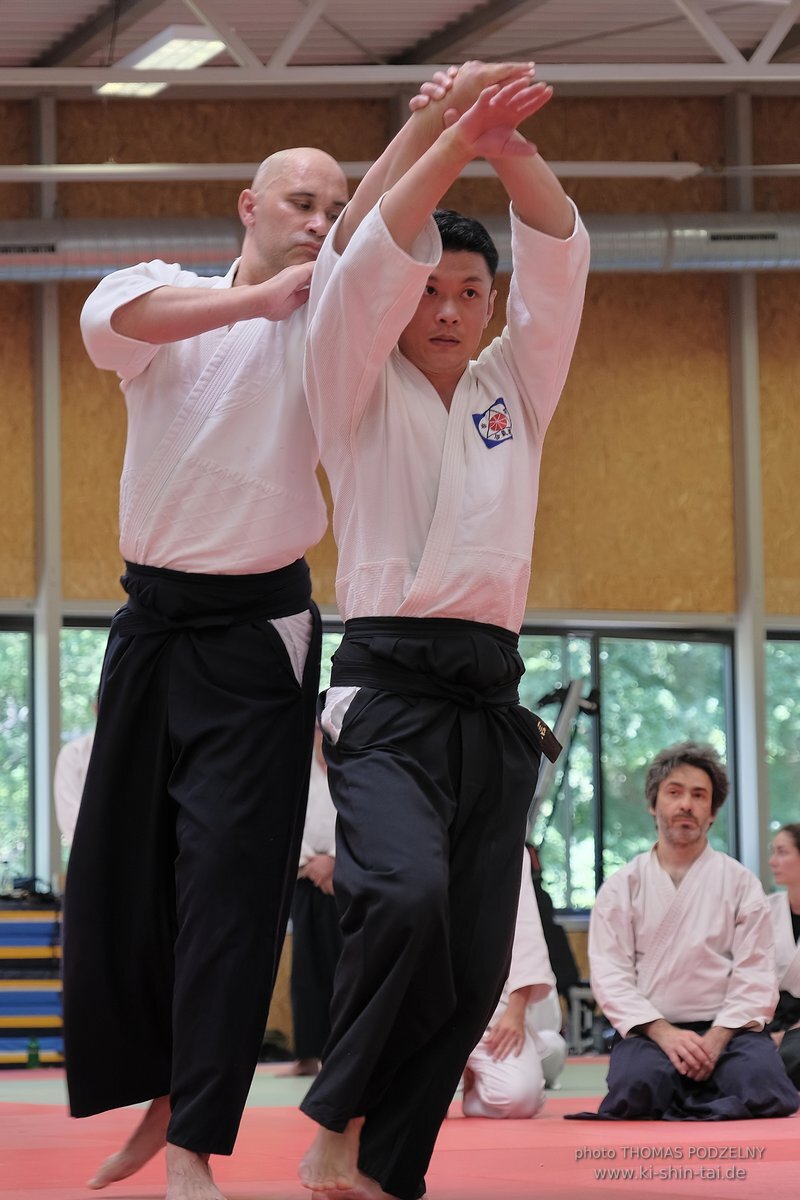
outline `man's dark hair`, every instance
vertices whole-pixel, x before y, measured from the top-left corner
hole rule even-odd
[[[654,809],[657,795],[660,785],[676,768],[685,765],[697,768],[703,771],[709,776],[712,786],[711,812],[714,816],[727,797],[729,786],[727,772],[717,752],[709,745],[687,741],[664,749],[653,760],[648,770],[645,785],[645,795],[650,809]]]
[[[479,254],[485,259],[492,281],[496,276],[499,259],[498,251],[490,235],[483,225],[473,218],[468,217],[451,210],[438,209],[434,211],[433,216],[439,230],[444,251],[466,251]]]

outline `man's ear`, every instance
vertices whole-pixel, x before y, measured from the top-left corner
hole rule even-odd
[[[497,294],[497,290],[493,288],[489,297],[486,317],[484,323],[484,328],[487,327],[493,315],[495,301]]]
[[[241,193],[238,200],[238,212],[242,223],[246,228],[252,226],[255,220],[255,196],[253,192],[250,188],[246,188]]]

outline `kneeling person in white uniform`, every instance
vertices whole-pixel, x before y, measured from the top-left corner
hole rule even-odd
[[[560,1074],[566,1057],[566,1044],[560,1033],[561,1012],[531,877],[530,860],[526,850],[523,859],[523,870],[510,971],[500,1000],[486,1033],[470,1054],[464,1074],[463,1113],[468,1117],[521,1119],[535,1116],[544,1104],[546,1087],[552,1087]]]
[[[800,1098],[786,1076],[775,1045],[764,1029],[777,1001],[774,947],[769,907],[758,879],[740,863],[709,846],[707,833],[728,792],[727,774],[713,748],[688,742],[663,750],[651,764],[646,781],[646,796],[659,833],[655,846],[612,875],[600,888],[590,919],[589,948],[592,989],[595,999],[620,1036],[610,1052],[608,1092],[596,1114],[577,1114],[584,1118],[616,1119],[723,1120],[784,1116],[797,1111]]]

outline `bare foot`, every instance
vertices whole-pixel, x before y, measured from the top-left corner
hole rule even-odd
[[[318,1075],[320,1068],[320,1060],[315,1058],[307,1058],[297,1060],[276,1072],[276,1077],[312,1077]]]
[[[169,1097],[164,1095],[153,1100],[134,1132],[121,1150],[105,1160],[96,1173],[87,1183],[88,1188],[101,1189],[112,1183],[126,1178],[135,1173],[166,1144],[166,1132],[171,1113]]]
[[[325,1200],[327,1194],[346,1192],[354,1188],[360,1176],[357,1166],[360,1134],[364,1117],[350,1120],[344,1132],[339,1134],[320,1126],[311,1146],[301,1161],[299,1172],[301,1184],[313,1192],[313,1200]]]
[[[383,1191],[379,1184],[373,1179],[357,1171],[354,1186],[345,1190],[327,1191],[312,1191],[312,1200],[397,1200],[397,1198]],[[426,1200],[426,1196],[422,1196],[421,1200]]]
[[[166,1148],[167,1188],[164,1200],[226,1200],[213,1182],[207,1155],[201,1155],[169,1143]]]

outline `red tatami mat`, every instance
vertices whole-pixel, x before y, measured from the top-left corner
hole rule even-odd
[[[429,1200],[581,1200],[605,1197],[609,1200],[675,1200],[679,1198],[765,1200],[796,1196],[800,1177],[800,1118],[712,1124],[566,1122],[561,1114],[596,1106],[597,1100],[549,1099],[543,1115],[528,1121],[463,1120],[455,1107],[441,1134],[428,1178]],[[82,1185],[98,1163],[121,1144],[140,1114],[130,1109],[76,1122],[68,1118],[62,1108],[50,1105],[1,1103],[0,1108],[0,1199],[13,1200],[84,1200],[101,1195],[111,1200],[152,1200],[163,1195],[163,1156],[159,1156],[136,1176],[97,1194]],[[296,1183],[296,1165],[312,1134],[313,1126],[295,1109],[267,1107],[247,1109],[234,1157],[214,1160],[214,1174],[228,1200],[301,1200],[309,1195]],[[611,1171],[631,1173],[612,1178]]]

